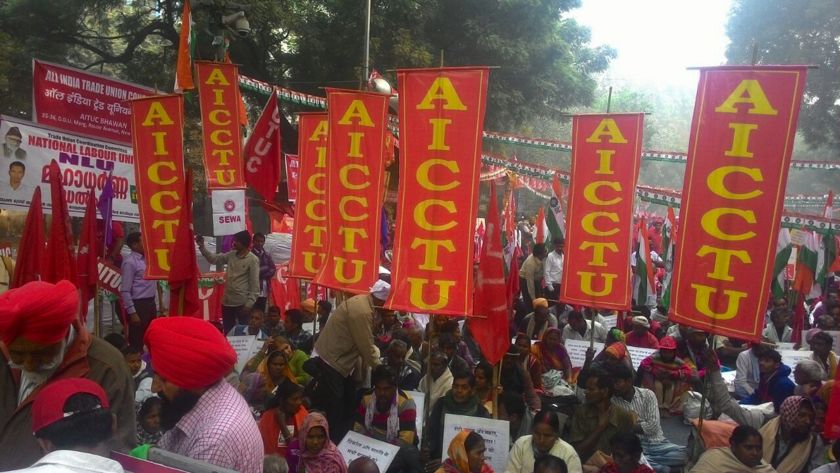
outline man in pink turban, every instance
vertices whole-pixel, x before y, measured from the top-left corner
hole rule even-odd
[[[76,287],[68,281],[61,281],[56,284],[36,281],[0,294],[0,471],[26,467],[40,458],[42,453],[32,433],[32,407],[35,397],[43,388],[60,379],[73,378],[86,378],[100,385],[106,392],[111,408],[117,419],[113,448],[120,450],[132,447],[135,442],[134,392],[131,375],[118,350],[103,340],[92,337],[78,320],[79,299]]]
[[[200,319],[188,317],[167,317],[153,320],[145,335],[145,344],[149,349],[155,374],[151,390],[162,398],[160,425],[166,431],[157,446],[163,449],[221,467],[243,472],[261,471],[263,463],[263,442],[257,425],[246,402],[236,389],[223,379],[235,367],[237,355],[225,337],[210,323]]]

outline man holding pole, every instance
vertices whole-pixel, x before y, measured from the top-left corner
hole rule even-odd
[[[251,242],[251,236],[246,230],[234,234],[233,250],[226,253],[211,253],[205,248],[203,236],[196,235],[196,242],[201,253],[210,264],[226,264],[226,281],[222,303],[222,310],[224,333],[228,332],[236,323],[246,325],[249,312],[256,302],[260,292],[260,286],[259,275],[260,267],[258,258],[249,249]]]

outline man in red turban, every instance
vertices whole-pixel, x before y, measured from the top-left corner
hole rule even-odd
[[[258,427],[245,400],[236,389],[225,381],[224,377],[233,370],[237,360],[236,353],[218,329],[204,320],[188,317],[167,317],[153,320],[145,335],[145,343],[149,349],[155,374],[151,390],[162,398],[161,426],[166,432],[158,444],[159,448],[222,467],[242,472],[261,471],[263,462],[263,443]]]
[[[134,392],[131,375],[119,352],[105,341],[92,337],[78,320],[79,299],[76,287],[68,281],[61,281],[56,284],[36,281],[0,294],[0,453],[0,471],[26,467],[40,458],[42,453],[32,433],[32,407],[35,397],[45,387],[58,380],[69,378],[86,378],[102,386],[117,420],[114,449],[123,449],[134,446],[135,440]]]

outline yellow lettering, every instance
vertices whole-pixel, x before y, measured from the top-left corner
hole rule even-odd
[[[586,294],[595,297],[602,297],[612,293],[613,281],[617,278],[617,274],[611,274],[599,273],[598,276],[600,276],[603,282],[603,290],[598,291],[593,288],[593,280],[596,275],[594,272],[578,271],[577,273],[581,280],[581,290]]]
[[[305,212],[308,217],[314,221],[326,221],[326,213],[320,215],[315,212],[315,206],[325,206],[325,201],[321,199],[314,199],[306,203],[305,207]]]
[[[326,173],[313,173],[307,180],[307,187],[313,194],[320,195],[324,195],[326,192],[324,187],[320,187],[317,185],[317,181],[326,179]]]
[[[446,280],[436,280],[432,283],[437,287],[437,301],[433,303],[427,302],[425,297],[429,291],[427,288],[430,282],[427,278],[412,278],[410,277],[406,279],[410,285],[410,301],[417,307],[430,312],[437,310],[445,306],[449,300],[449,291],[454,285],[456,281]]]
[[[463,111],[468,109],[462,102],[449,78],[445,77],[437,77],[434,81],[426,93],[425,97],[416,108],[419,110],[431,110],[435,108],[431,101],[440,100],[444,101],[443,110],[456,110]]]
[[[159,161],[153,163],[148,167],[147,174],[151,182],[161,185],[168,185],[176,182],[177,178],[174,176],[168,179],[163,179],[160,175],[160,168],[164,167],[176,172],[176,166],[174,162],[168,161]]]
[[[439,206],[451,214],[456,214],[456,209],[453,201],[445,201],[437,199],[428,199],[418,203],[413,212],[414,221],[421,229],[434,232],[446,231],[456,226],[456,222],[452,220],[442,225],[434,225],[427,219],[426,214],[427,209],[432,206]]]
[[[319,141],[323,139],[326,139],[328,130],[328,120],[321,120],[316,127],[309,139],[309,141]]]
[[[345,275],[345,266],[348,260],[342,257],[338,256],[334,257],[335,263],[334,275],[337,281],[343,284],[354,284],[360,281],[362,277],[362,271],[367,262],[363,260],[352,260],[351,262],[353,266],[353,275],[349,277]]]
[[[165,146],[165,139],[169,132],[152,132],[151,135],[153,136],[155,143],[155,150],[153,154],[157,156],[168,155],[168,151]]]
[[[223,126],[231,124],[231,115],[229,111],[225,109],[213,109],[208,114],[208,121],[215,125]],[[223,116],[221,118],[218,116]],[[225,118],[223,121],[222,118]]]
[[[141,125],[145,127],[157,125],[173,125],[174,122],[163,107],[161,102],[157,101],[151,103],[146,116]]]
[[[176,191],[165,191],[161,190],[151,195],[150,202],[150,207],[156,212],[165,215],[169,215],[174,214],[180,211],[181,206],[177,203],[180,199]],[[165,208],[163,205],[163,201],[164,197],[172,198],[177,204],[170,208]]]
[[[733,192],[727,188],[724,181],[728,175],[736,173],[744,174],[751,178],[754,182],[763,182],[762,170],[758,168],[750,168],[739,166],[723,166],[712,171],[707,178],[707,185],[710,190],[717,195],[724,198],[734,200],[744,200],[756,198],[764,193],[757,189],[743,193],[737,193]]]
[[[323,243],[322,238],[326,231],[326,227],[312,225],[308,225],[304,227],[304,233],[307,234],[312,233],[311,247],[324,247]]]
[[[755,213],[751,210],[744,210],[732,208],[715,208],[706,212],[701,218],[701,227],[710,235],[724,241],[743,241],[755,237],[756,233],[751,231],[740,234],[732,234],[726,233],[720,229],[719,220],[723,215],[734,215],[740,217],[750,224],[755,224],[756,220]]]
[[[221,106],[225,106],[224,99],[224,90],[222,89],[213,89],[214,99],[213,105]]]
[[[710,300],[713,295],[713,291],[716,294],[718,290],[713,287],[697,284],[691,284],[691,287],[696,290],[695,307],[701,314],[716,320],[727,320],[731,319],[737,315],[741,299],[746,297],[747,293],[739,291],[729,290],[724,290],[723,293],[728,300],[725,312],[714,312],[711,308]]]
[[[354,228],[341,226],[338,231],[338,234],[344,237],[343,251],[347,253],[358,253],[359,251],[357,243],[357,237],[364,239],[368,238],[368,234],[364,228]]]
[[[457,179],[445,184],[437,184],[432,182],[430,175],[430,171],[433,166],[441,166],[453,173],[459,173],[459,167],[457,162],[453,160],[435,159],[428,159],[418,166],[416,174],[416,178],[421,187],[431,191],[436,191],[440,192],[455,189],[460,183]]]
[[[342,117],[337,123],[341,125],[353,125],[352,121],[355,117],[358,126],[375,127],[364,104],[362,101],[357,99],[352,101]]]
[[[754,156],[752,152],[749,151],[749,141],[751,132],[757,129],[758,125],[754,124],[738,123],[730,123],[729,128],[733,129],[733,140],[730,149],[725,152],[725,156],[734,157],[752,158]]]
[[[211,152],[211,156],[218,159],[218,164],[221,166],[229,166],[229,157],[233,155],[233,150],[229,149],[215,149]]]
[[[348,135],[350,138],[350,149],[348,152],[347,157],[356,158],[362,158],[364,157],[361,153],[360,147],[362,138],[364,137],[364,133],[358,132],[349,132]]]
[[[749,253],[743,250],[731,250],[713,247],[708,245],[703,245],[697,253],[697,256],[703,257],[713,253],[715,258],[713,271],[706,274],[711,278],[724,281],[735,281],[730,270],[733,256],[742,262],[748,264],[752,262]]]
[[[313,252],[303,251],[302,254],[304,257],[304,268],[307,272],[312,273],[317,273],[317,272],[323,264],[324,257],[324,253],[318,253],[318,264],[316,267],[314,259],[317,254]]]
[[[366,209],[368,206],[368,201],[366,197],[348,195],[342,197],[339,202],[338,207],[341,217],[347,222],[355,222],[362,221],[368,218],[368,213],[364,212],[358,215],[352,215],[347,212],[346,207],[349,202],[355,202]]]
[[[432,118],[428,120],[432,127],[432,143],[426,148],[429,150],[435,150],[446,151],[450,149],[448,145],[445,144],[445,140],[446,126],[452,123],[452,119],[436,118]]]
[[[599,168],[595,172],[595,174],[604,175],[610,175],[615,174],[611,167],[612,158],[615,154],[615,150],[596,150],[599,155]]]
[[[168,255],[169,257],[169,249],[154,249],[158,266],[160,268],[164,271],[169,271],[170,269],[169,260]]]
[[[771,106],[758,80],[750,79],[746,79],[741,81],[738,85],[722,104],[715,108],[715,112],[724,113],[738,113],[736,105],[743,103],[752,105],[747,112],[750,114],[767,115],[775,116],[779,112]]]
[[[598,197],[597,194],[598,189],[602,187],[607,187],[617,192],[621,192],[622,188],[620,183],[615,181],[596,181],[585,186],[583,194],[587,201],[595,205],[606,206],[615,205],[622,201],[621,196],[610,200],[603,200]]]
[[[614,228],[602,231],[597,229],[594,224],[595,220],[600,217],[606,218],[615,223],[619,222],[618,214],[613,212],[592,212],[585,215],[584,216],[581,221],[582,228],[591,235],[596,236],[604,236],[604,237],[613,235],[619,232],[619,228]]]
[[[214,68],[208,76],[205,82],[206,85],[230,85],[230,84],[220,68]]]
[[[595,130],[586,140],[587,143],[596,143],[603,142],[603,137],[608,136],[609,138],[608,143],[627,143],[627,141],[621,132],[614,119],[610,118],[603,118]]]
[[[224,129],[219,129],[217,130],[213,130],[210,134],[210,140],[214,145],[221,146],[225,146],[233,144],[232,137],[230,130]],[[220,135],[226,135],[228,139],[224,141],[220,138]]]
[[[164,232],[164,237],[160,242],[167,243],[175,243],[175,229],[179,223],[179,219],[169,220],[159,220],[155,219],[157,220],[153,220],[153,224],[152,228],[156,229],[163,226]]]
[[[318,147],[316,148],[318,155],[318,160],[317,158],[316,168],[325,168],[326,166],[327,147]]]
[[[349,177],[350,171],[357,170],[361,172],[365,177],[370,175],[368,166],[359,164],[348,164],[339,168],[339,180],[342,186],[350,190],[361,190],[370,186],[370,182],[362,180],[359,184],[354,184],[350,182]]]
[[[419,267],[421,269],[433,271],[442,271],[443,267],[438,264],[438,259],[439,249],[443,248],[452,253],[455,253],[455,247],[451,240],[437,240],[423,239],[415,237],[412,242],[411,249],[416,249],[421,246],[425,246],[424,261]]]
[[[235,180],[235,170],[216,170],[215,173],[217,182],[223,186],[229,186],[233,184]]]
[[[604,258],[604,250],[607,249],[614,253],[618,253],[618,249],[616,244],[612,242],[607,243],[603,242],[598,242],[584,241],[579,247],[579,249],[584,251],[592,247],[593,251],[591,260],[587,263],[589,266],[602,267],[608,266]]]

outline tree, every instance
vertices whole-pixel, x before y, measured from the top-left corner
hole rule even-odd
[[[799,120],[799,129],[808,144],[813,147],[830,146],[836,151],[840,145],[840,44],[840,0],[830,0],[803,2],[795,0],[736,0],[727,27],[727,32],[731,42],[726,54],[729,64],[751,64],[754,56],[759,64],[803,64],[819,66],[809,71],[804,100]]]

